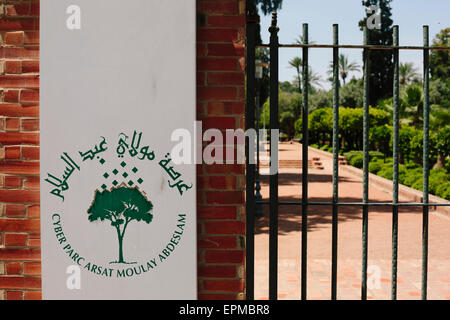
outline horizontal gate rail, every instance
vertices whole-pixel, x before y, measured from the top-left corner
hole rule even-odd
[[[403,207],[401,206],[410,207],[421,207],[425,206],[432,207],[434,206],[439,207],[449,207],[450,203],[434,203],[412,202],[399,203],[389,202],[366,202],[368,203],[360,202],[312,202],[308,201],[306,204],[316,206],[331,206],[335,204],[338,206],[361,206],[365,205],[370,206],[388,206]],[[281,205],[301,205],[305,204],[302,201],[279,201],[278,204]],[[256,201],[256,203],[266,205],[270,203],[268,200],[264,200],[260,201]]]
[[[429,54],[431,50],[450,50],[450,47],[429,46],[429,26],[423,26],[423,46],[399,46],[399,26],[393,26],[393,46],[368,44],[368,28],[363,28],[363,45],[351,45],[339,44],[338,24],[333,25],[333,44],[308,44],[308,24],[303,24],[303,43],[291,44],[280,44],[278,38],[277,13],[273,13],[270,29],[270,44],[256,44],[256,28],[258,21],[254,19],[255,13],[247,12],[247,89],[246,128],[255,128],[255,101],[256,93],[255,66],[255,48],[270,48],[270,129],[279,130],[278,89],[279,48],[302,48],[302,133],[303,137],[302,150],[302,159],[308,159],[308,101],[309,80],[308,75],[308,59],[309,49],[324,48],[333,48],[333,137],[333,175],[332,180],[333,188],[331,201],[308,201],[308,161],[302,161],[302,195],[300,201],[280,201],[278,193],[278,146],[271,138],[270,145],[271,166],[275,168],[275,174],[271,174],[269,180],[269,200],[259,200],[255,199],[255,166],[249,163],[248,159],[255,157],[249,153],[248,142],[246,147],[247,165],[246,244],[246,285],[247,299],[254,299],[254,245],[255,205],[269,205],[269,299],[274,300],[278,299],[278,206],[301,206],[302,213],[301,262],[301,300],[307,299],[307,247],[308,210],[309,206],[331,206],[332,213],[331,300],[337,299],[338,229],[339,207],[362,207],[362,259],[361,282],[361,299],[365,300],[367,295],[368,227],[369,208],[374,207],[388,206],[392,208],[392,249],[391,300],[397,300],[398,221],[400,207],[422,207],[422,275],[421,295],[423,300],[427,299],[428,257],[428,223],[430,207],[449,207],[450,203],[429,203],[429,115],[430,111],[429,96]],[[339,68],[338,63],[339,49],[363,49],[364,68],[363,73],[364,84],[363,111],[363,196],[361,202],[340,202],[338,197],[339,155]],[[422,202],[399,202],[399,64],[399,50],[423,50],[423,65],[424,75],[423,86],[424,96],[423,119],[423,191]],[[369,101],[370,50],[393,50],[393,177],[392,202],[374,202],[369,200]],[[259,151],[259,143],[255,150]]]
[[[422,50],[426,49],[431,50],[441,50],[443,51],[450,50],[450,47],[446,46],[396,46],[368,45],[340,45],[334,46],[336,45],[322,44],[280,44],[279,47],[282,48],[301,48],[306,47],[314,49],[315,48],[336,48],[334,47],[345,49],[358,49],[381,50],[392,50],[396,49],[405,50]],[[261,44],[256,46],[259,48],[267,48],[271,45],[265,44]]]

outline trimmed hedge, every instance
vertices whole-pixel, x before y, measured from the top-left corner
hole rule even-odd
[[[370,162],[369,165],[369,172],[375,174],[377,174],[382,168],[382,163],[381,163],[378,161],[374,162]]]
[[[429,179],[429,191],[430,193],[447,200],[450,200],[450,174],[444,167],[439,169],[431,169]],[[421,191],[423,190],[423,168],[411,161],[408,161],[405,165],[399,164],[399,183]],[[371,161],[369,163],[369,172],[390,180],[393,180],[393,162],[391,157],[384,160],[384,156],[381,152],[371,151],[369,153]],[[344,154],[349,164],[360,169],[363,167],[363,151],[351,151]]]

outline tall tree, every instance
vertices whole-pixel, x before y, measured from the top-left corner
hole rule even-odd
[[[399,83],[403,85],[405,84],[409,84],[416,79],[417,79],[418,75],[417,70],[414,66],[413,63],[400,63],[399,70],[399,74],[400,80],[399,78]]]
[[[294,57],[287,63],[289,63],[289,67],[294,69],[296,70],[296,74],[295,81],[297,83],[298,87],[298,92],[302,94],[302,78],[303,62],[301,58],[299,57]],[[320,84],[321,79],[320,75],[312,70],[311,66],[309,66],[308,69],[308,81],[310,85],[311,85],[321,86],[321,82]]]
[[[257,79],[257,90],[259,90],[260,100],[261,105],[260,106],[266,101],[269,96],[270,82],[269,68],[266,66],[269,64],[270,60],[269,50],[265,48],[257,48],[255,54],[256,60],[260,60],[260,61],[263,65],[263,75],[262,79]]]
[[[259,21],[259,11],[261,10],[263,14],[263,15],[267,15],[276,10],[281,9],[283,0],[247,0],[246,4],[248,7],[247,11],[254,12],[255,12]],[[261,44],[262,43],[261,34],[261,27],[259,23],[258,23],[256,29],[257,27],[256,34],[257,32],[256,39],[257,44]]]
[[[390,50],[369,50],[369,68],[370,72],[369,89],[369,103],[374,106],[378,100],[386,98],[392,95],[393,89],[393,52]],[[388,46],[393,44],[393,23],[390,2],[391,4],[392,0],[362,0],[362,5],[367,8],[369,8],[374,5],[377,5],[379,9],[381,29],[368,29],[368,43],[371,45],[384,45]],[[359,23],[361,31],[366,24],[369,17],[371,17],[373,13],[369,11],[366,11],[366,16]]]
[[[437,162],[434,167],[435,168],[444,168],[444,162],[446,158],[450,155],[450,126],[445,126],[443,129],[439,130],[439,131],[436,135],[435,142],[438,156],[437,158]]]
[[[260,5],[260,7],[264,15],[270,14],[272,12],[276,10],[281,9],[283,0],[253,0],[254,3],[256,3],[256,5]]]
[[[450,52],[447,50],[432,50],[430,56],[430,71],[433,78],[440,78],[446,82],[450,80]],[[450,45],[450,28],[446,28],[441,30],[439,34],[438,33],[433,41],[433,46],[445,47]]]
[[[341,54],[339,56],[338,62],[339,70],[339,74],[342,79],[344,86],[346,83],[346,77],[347,79],[349,73],[353,71],[357,71],[360,69],[360,65],[354,62],[349,63],[347,55]],[[333,75],[333,62],[331,62],[330,65],[328,73]]]
[[[296,79],[298,84],[298,88],[297,89],[300,94],[302,93],[301,79],[302,67],[303,62],[301,58],[299,57],[295,57],[289,61],[289,65],[290,67],[295,69],[297,74]],[[300,117],[301,113],[301,105],[300,100],[296,101],[299,102],[295,105],[294,112],[294,121]]]
[[[300,34],[295,40],[295,43],[298,44],[304,44],[305,40],[304,35]],[[315,44],[315,41],[313,41],[310,39],[309,38],[308,44]]]
[[[247,15],[255,17],[258,22],[256,25],[256,43],[257,45],[262,43],[261,34],[261,28],[259,22],[259,13],[260,9],[265,16],[276,10],[281,9],[282,4],[282,0],[246,0],[246,7]],[[263,78],[259,82],[259,92],[262,105],[269,95],[270,81],[268,68],[263,68]],[[255,57],[263,63],[269,63],[269,51],[265,49],[258,48],[255,53]]]
[[[310,89],[314,89],[313,86],[317,86],[321,87],[321,77],[317,72],[313,71],[312,67],[310,65],[308,68],[308,80],[310,87]]]
[[[299,57],[294,57],[288,62],[290,67],[295,69],[297,74],[298,86],[299,93],[301,93],[301,78],[302,66],[303,62],[301,58]]]
[[[402,95],[401,99],[400,112],[400,116],[402,120],[410,121],[418,130],[420,128],[422,123],[423,109],[423,91],[420,85],[413,84],[413,85],[408,86]]]

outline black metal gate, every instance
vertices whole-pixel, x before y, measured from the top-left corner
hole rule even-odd
[[[255,165],[248,160],[255,155],[250,154],[249,140],[246,145],[246,298],[254,300],[254,248],[255,208],[257,204],[269,205],[269,299],[276,300],[278,293],[278,207],[282,205],[301,206],[302,210],[301,247],[301,300],[307,300],[307,244],[308,210],[309,206],[332,206],[331,300],[337,299],[337,256],[339,207],[350,206],[362,207],[362,241],[361,300],[367,299],[368,218],[369,206],[390,206],[392,210],[392,280],[391,297],[394,301],[397,297],[398,210],[400,206],[421,207],[423,211],[422,238],[422,274],[421,295],[422,299],[427,299],[428,239],[428,219],[430,206],[449,206],[448,203],[429,203],[429,116],[430,112],[429,93],[429,50],[449,50],[450,47],[430,47],[428,26],[423,26],[423,46],[399,46],[399,26],[394,26],[393,33],[394,45],[390,46],[368,45],[368,30],[364,28],[363,45],[340,45],[338,39],[338,25],[333,25],[333,45],[308,44],[308,25],[303,23],[303,44],[280,44],[278,38],[277,15],[274,11],[270,28],[270,43],[258,46],[270,49],[270,129],[279,129],[278,100],[278,53],[280,48],[301,48],[303,60],[302,77],[303,108],[302,117],[303,121],[302,166],[302,201],[278,201],[278,174],[271,175],[269,183],[270,193],[269,201],[262,201],[255,198]],[[308,52],[314,48],[329,48],[333,50],[333,178],[332,202],[310,202],[308,198],[308,160],[308,117]],[[338,57],[340,48],[355,49],[363,49],[364,69],[363,137],[363,195],[362,202],[339,202],[338,194],[339,146],[338,142],[339,130],[339,80]],[[399,50],[423,50],[424,90],[423,123],[423,201],[419,203],[399,203]],[[394,59],[393,108],[393,202],[369,202],[369,193],[369,54],[369,50],[392,50]],[[247,95],[246,100],[246,129],[255,129],[255,105],[256,89],[255,66],[256,33],[258,21],[257,14],[247,9],[246,52]],[[271,144],[271,158],[274,151]]]

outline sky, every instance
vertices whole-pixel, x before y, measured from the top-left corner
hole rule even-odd
[[[365,9],[362,5],[360,0],[283,0],[282,9],[278,11],[279,41],[283,44],[292,44],[302,32],[302,23],[309,23],[309,40],[319,44],[332,44],[332,24],[339,23],[339,44],[347,44],[358,45],[362,44],[363,35],[358,26],[358,22],[365,16]],[[450,0],[393,0],[391,4],[393,25],[399,25],[399,37],[400,45],[423,45],[423,36],[422,25],[429,25],[430,35],[430,42],[440,30],[450,26]],[[309,63],[313,71],[321,75],[322,89],[329,89],[332,85],[326,80],[329,76],[327,73],[332,56],[332,49],[310,49]],[[289,67],[288,61],[296,56],[301,56],[301,48],[280,48],[279,58],[280,62],[279,77],[280,81],[292,81],[296,74],[295,70]],[[400,50],[400,62],[413,62],[419,74],[422,74],[422,64],[423,58],[422,51]],[[362,51],[358,49],[340,49],[340,53],[347,55],[350,62],[355,62],[362,67]],[[268,30],[271,20],[271,15],[261,17],[261,35],[263,43],[269,43],[269,34]],[[354,77],[361,77],[362,73],[358,71],[350,74],[348,80]]]

